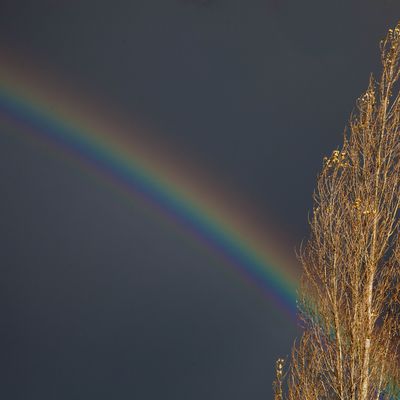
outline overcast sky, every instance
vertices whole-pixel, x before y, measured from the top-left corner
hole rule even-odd
[[[307,214],[311,207],[311,195],[322,158],[340,144],[342,132],[355,101],[366,86],[370,72],[378,69],[378,44],[388,28],[400,19],[400,6],[390,0],[217,0],[43,1],[1,1],[0,6],[0,49],[7,49],[30,64],[45,67],[77,93],[109,105],[127,118],[152,127],[153,140],[190,160],[199,169],[239,197],[244,197],[262,221],[272,216],[286,235],[289,252],[307,235]],[[66,164],[63,160],[0,130],[1,225],[0,334],[0,397],[10,400],[133,399],[209,400],[270,399],[275,359],[288,354],[298,330],[273,302],[263,299],[233,274],[227,274],[219,260],[185,239],[168,225],[136,205],[129,206],[107,189]]]

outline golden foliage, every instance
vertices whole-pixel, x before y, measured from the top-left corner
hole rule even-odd
[[[380,45],[382,68],[380,79],[376,81],[371,75],[367,90],[357,101],[357,109],[351,116],[342,147],[325,158],[314,195],[314,210],[310,220],[311,236],[299,257],[303,267],[303,274],[299,299],[300,315],[304,325],[304,334],[293,348],[287,382],[287,400],[374,400],[398,398],[399,369],[398,354],[400,331],[400,239],[399,235],[400,177],[400,97],[397,84],[400,76],[400,24],[391,29]],[[275,400],[282,400],[282,363],[277,366]]]

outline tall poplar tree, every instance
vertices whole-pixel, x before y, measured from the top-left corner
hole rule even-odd
[[[275,386],[275,400],[367,400],[400,399],[399,381],[400,301],[400,239],[399,232],[400,212],[400,99],[399,90],[400,24],[390,30],[380,44],[382,69],[378,80],[371,76],[367,90],[358,100],[345,132],[343,144],[324,160],[315,190],[313,212],[310,220],[311,236],[298,255],[303,267],[303,273],[298,302],[300,316],[304,330],[301,338],[293,347],[290,363],[285,377],[283,360],[278,360]]]

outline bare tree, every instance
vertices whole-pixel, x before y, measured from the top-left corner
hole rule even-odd
[[[304,332],[298,343],[293,347],[286,388],[286,397],[290,400],[366,400],[397,399],[400,394],[397,384],[399,376],[398,352],[400,333],[400,241],[399,232],[400,212],[400,98],[398,84],[400,73],[400,22],[380,43],[382,70],[378,81],[371,76],[367,90],[357,101],[357,107],[351,116],[342,146],[325,159],[314,195],[314,207],[310,221],[311,235],[306,245],[301,249],[299,257],[303,267],[303,275],[299,295],[299,308]],[[275,383],[275,400],[282,400],[282,361],[277,366],[277,379]]]

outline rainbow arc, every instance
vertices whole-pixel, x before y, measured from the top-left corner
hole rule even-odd
[[[266,235],[246,219],[245,212],[232,208],[228,197],[194,179],[178,157],[164,154],[155,147],[145,146],[135,130],[131,131],[104,119],[99,111],[95,110],[96,117],[90,117],[89,107],[77,97],[72,101],[66,91],[57,89],[46,80],[20,71],[15,66],[7,68],[3,65],[0,69],[0,134],[11,134],[43,144],[52,152],[65,156],[75,164],[93,174],[130,200],[137,201],[161,217],[171,222],[173,226],[223,260],[225,265],[233,269],[248,282],[285,311],[291,318],[296,319],[296,292],[298,278],[295,265],[281,256],[280,244],[273,238],[274,234]]]

